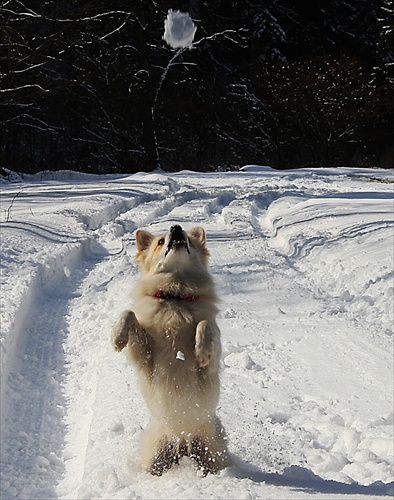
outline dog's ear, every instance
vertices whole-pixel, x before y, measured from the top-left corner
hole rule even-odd
[[[192,239],[193,238],[199,242],[201,246],[205,247],[206,241],[206,235],[205,230],[201,227],[194,227],[189,231],[189,235]]]
[[[136,233],[136,239],[138,251],[141,252],[150,246],[154,238],[154,235],[147,231],[143,230],[138,230]]]

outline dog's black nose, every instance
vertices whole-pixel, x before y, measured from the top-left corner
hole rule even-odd
[[[178,236],[178,235],[183,237],[183,231],[181,226],[179,225],[175,225],[171,227],[170,230],[171,235],[174,237]]]
[[[181,226],[179,225],[175,225],[170,228],[170,237],[167,250],[165,255],[167,255],[171,249],[177,250],[182,248],[186,248],[187,252],[190,253],[187,241],[187,237],[185,235]]]

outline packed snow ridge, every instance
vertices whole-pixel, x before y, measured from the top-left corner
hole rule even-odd
[[[169,175],[162,172],[124,176],[89,176],[71,172],[43,173],[35,176],[11,175],[13,182],[1,183],[1,418],[1,498],[58,499],[207,498],[273,498],[286,499],[364,497],[370,499],[393,494],[393,243],[393,171],[357,169],[306,169],[279,173],[267,167],[247,166],[241,172],[204,174],[185,171]],[[201,225],[207,231],[211,270],[221,299],[219,323],[222,333],[223,351],[219,413],[228,435],[233,464],[219,474],[200,478],[187,458],[159,479],[142,472],[137,457],[139,437],[149,417],[138,389],[134,369],[110,345],[110,331],[121,311],[131,306],[131,292],[138,277],[134,231],[143,227],[156,234],[177,223],[186,228]],[[184,352],[178,352],[179,363],[184,359]]]

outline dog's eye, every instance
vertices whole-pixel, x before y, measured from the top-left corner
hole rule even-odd
[[[164,244],[165,240],[166,239],[162,238],[158,241],[158,246],[160,246]]]

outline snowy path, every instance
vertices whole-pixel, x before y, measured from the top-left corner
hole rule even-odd
[[[393,188],[391,172],[310,170],[281,173],[264,169],[234,174],[141,174],[128,177],[87,177],[34,181],[21,186],[3,186],[1,207],[2,269],[1,357],[2,365],[2,498],[100,498],[104,499],[161,498],[304,498],[310,495],[329,498],[346,496],[375,498],[393,492],[393,272]],[[140,226],[154,231],[167,230],[175,221],[185,227],[202,224],[207,231],[212,270],[222,302],[219,320],[223,342],[222,394],[219,412],[228,433],[234,465],[215,477],[199,478],[187,461],[160,478],[149,477],[139,469],[136,455],[139,437],[148,417],[132,368],[126,364],[124,355],[112,351],[108,334],[119,313],[130,305],[130,294],[138,274],[134,262],[135,248],[132,232]],[[375,182],[377,176],[392,182]]]

